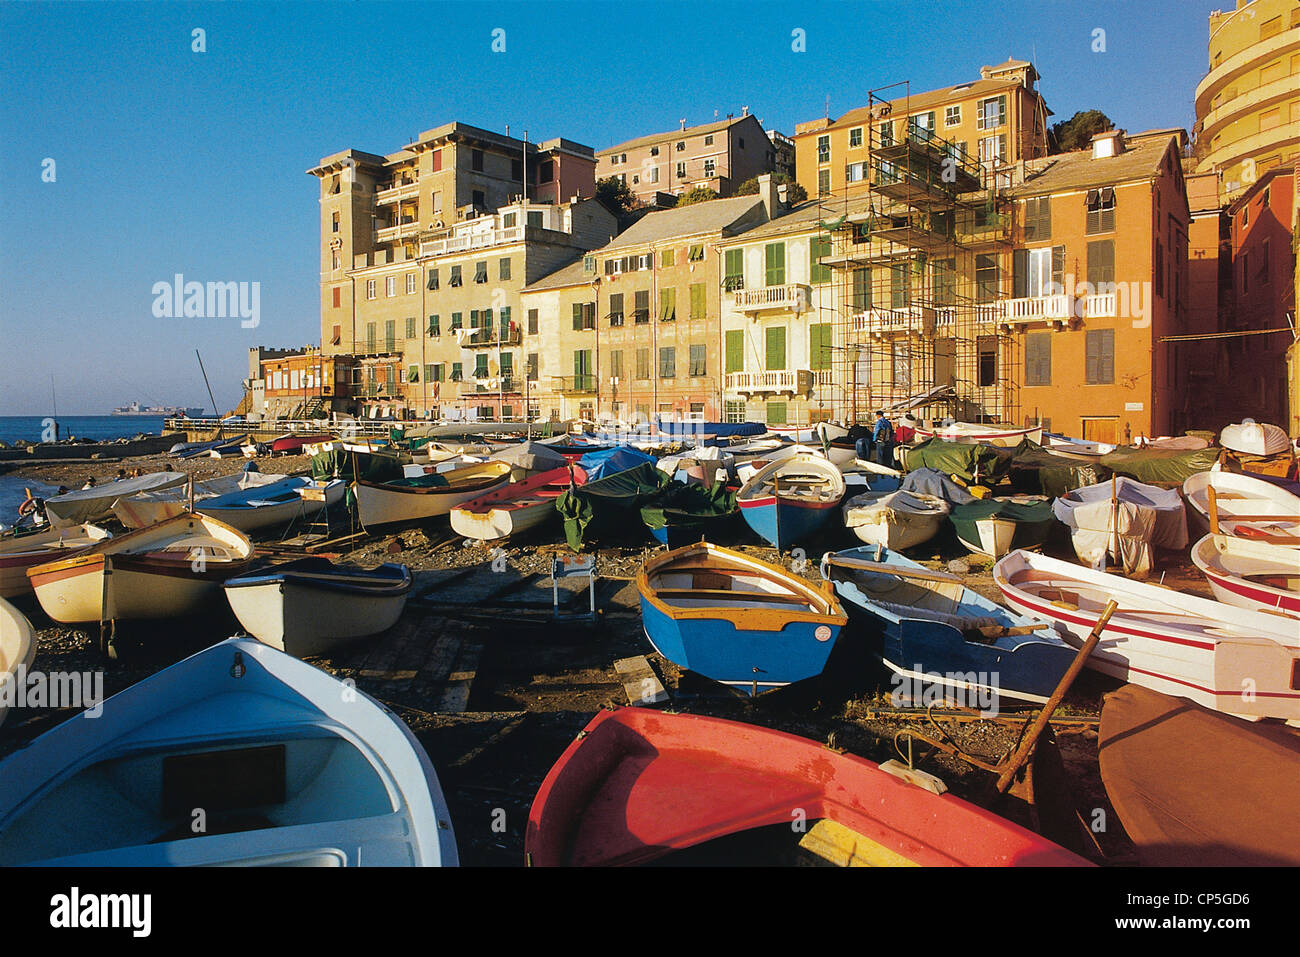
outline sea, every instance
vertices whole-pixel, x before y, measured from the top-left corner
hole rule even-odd
[[[159,434],[163,431],[163,417],[102,415],[96,416],[70,416],[58,416],[59,438],[65,439],[71,436],[99,441],[134,437],[142,433]],[[57,491],[57,487],[11,474],[0,473],[0,528],[13,524],[18,519],[17,508],[26,496],[25,489],[30,488],[34,496],[49,497]],[[50,417],[36,416],[0,416],[0,440],[9,445],[20,439],[30,442],[41,442]]]

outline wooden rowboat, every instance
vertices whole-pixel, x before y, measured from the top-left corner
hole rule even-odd
[[[636,576],[645,634],[657,651],[676,665],[751,694],[819,675],[847,618],[828,583],[816,584],[758,559],[701,541],[651,558]]]
[[[1295,781],[1300,777],[1300,735],[1290,728],[1247,722],[1211,711],[1186,700],[1131,685],[1105,696],[1098,740],[1099,770],[1105,789],[1143,865],[1211,867],[1300,866],[1300,808],[1294,798]]]
[[[556,516],[555,502],[571,485],[582,486],[587,480],[586,471],[575,465],[535,474],[521,481],[505,485],[453,508],[450,513],[450,525],[458,534],[481,541],[494,540],[525,532]]]
[[[866,492],[845,501],[843,505],[844,523],[861,541],[893,550],[907,548],[924,543],[935,536],[949,514],[950,508],[947,502],[938,497],[904,490],[889,492]]]
[[[52,528],[33,534],[0,538],[0,597],[12,597],[32,592],[32,585],[26,573],[28,569],[60,557],[65,557],[113,536],[108,531],[97,526],[86,524],[61,528]]]
[[[780,550],[806,539],[820,529],[835,513],[845,494],[845,484],[840,470],[820,455],[799,452],[766,466],[755,473],[737,493],[737,503],[745,520],[753,530]]]
[[[1183,492],[1191,508],[1196,534],[1214,532],[1280,544],[1300,545],[1300,497],[1281,487],[1262,479],[1238,473],[1211,470],[1190,475],[1183,484]],[[1220,528],[1211,530],[1209,518],[1209,490],[1212,486]]]
[[[536,866],[595,866],[643,864],[723,838],[770,827],[803,850],[849,866],[1088,866],[1086,861],[1042,837],[947,793],[939,795],[904,782],[870,761],[791,734],[711,717],[626,709],[598,713],[547,774],[531,806],[525,838],[526,862]],[[790,826],[795,820],[807,822],[806,834]]]
[[[1192,559],[1209,583],[1217,599],[1228,604],[1263,612],[1279,612],[1300,618],[1300,549],[1221,535],[1206,535],[1192,547]]]
[[[430,759],[405,724],[373,699],[317,668],[249,638],[233,638],[210,647],[135,684],[47,732],[0,763],[0,864],[81,867],[243,865],[352,866],[450,866],[458,860],[449,812]]]
[[[993,426],[962,422],[954,422],[929,429],[918,427],[914,430],[916,441],[923,442],[935,436],[943,440],[965,444],[984,444],[1002,447],[1015,447],[1026,439],[1036,444],[1041,444],[1043,434],[1041,426],[1020,429],[1008,426]]]
[[[503,486],[510,481],[511,465],[499,462],[486,462],[413,478],[396,479],[383,483],[361,480],[354,483],[358,514],[362,526],[369,528],[406,522],[425,521],[449,514],[453,508]]]
[[[252,544],[242,532],[208,516],[187,514],[97,544],[70,557],[33,567],[27,573],[40,604],[49,618],[62,623],[106,622],[129,619],[162,619],[194,613],[219,594],[221,582],[246,571],[252,559]]]
[[[1053,623],[1060,634],[1077,647],[1081,646],[1110,598],[1119,603],[1087,665],[1102,673],[1167,694],[1183,696],[1214,710],[1258,717],[1300,718],[1300,627],[1288,616],[1260,613],[1090,569],[1019,549],[1005,557],[993,568],[993,578],[1008,603],[1023,614]]]
[[[1046,539],[1054,522],[1051,499],[1039,496],[1013,496],[978,500],[965,505],[953,506],[950,516],[959,541],[974,553],[998,559],[1014,548],[1034,548],[1040,546]]]
[[[206,500],[196,505],[196,511],[208,515],[244,532],[250,532],[279,525],[314,514],[341,501],[346,493],[346,481],[335,479],[317,482],[302,475],[267,484],[244,489]]]
[[[0,598],[0,725],[5,721],[13,693],[17,690],[15,683],[25,677],[24,672],[32,666],[36,651],[36,640],[29,620],[9,602]]]
[[[66,527],[112,518],[113,505],[118,499],[146,491],[157,491],[183,485],[188,481],[187,473],[166,471],[153,473],[68,492],[45,500],[44,507],[52,527]]]

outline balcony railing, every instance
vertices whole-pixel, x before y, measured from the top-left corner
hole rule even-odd
[[[418,182],[412,181],[410,182],[396,184],[377,190],[375,194],[375,205],[382,205],[405,199],[413,198],[418,195]]]
[[[730,391],[750,394],[771,393],[805,394],[815,385],[829,385],[832,380],[831,370],[821,370],[813,372],[806,370],[785,370],[781,371],[738,372],[725,374],[725,388]]]
[[[525,237],[526,226],[520,226],[463,233],[442,238],[423,241],[420,245],[420,256],[436,256],[522,241]]]
[[[1112,318],[1117,316],[1117,298],[1114,292],[1089,295],[1085,297],[1084,306],[1084,314],[1089,317],[1102,318]]]
[[[512,322],[507,330],[502,330],[497,327],[484,327],[465,329],[459,336],[461,345],[465,347],[476,347],[518,345],[522,341],[521,328]]]
[[[799,312],[808,307],[809,291],[806,285],[795,283],[789,283],[780,285],[764,286],[747,289],[739,289],[734,291],[734,304],[737,309],[748,312],[772,309],[794,309]]]
[[[376,241],[380,243],[399,241],[403,239],[415,236],[420,230],[419,222],[414,218],[409,217],[403,219],[400,223],[390,226],[377,229],[376,234]]]
[[[523,379],[515,375],[495,376],[473,376],[461,385],[460,395],[506,393],[522,391]]]
[[[1064,321],[1069,319],[1072,313],[1072,302],[1064,293],[1045,296],[1009,299],[1001,302],[1001,320],[1011,323],[1027,323],[1043,321]]]
[[[559,376],[551,377],[561,393],[573,394],[594,394],[596,390],[596,378],[594,374],[579,375],[563,377]]]

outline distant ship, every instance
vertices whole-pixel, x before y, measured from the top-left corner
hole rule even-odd
[[[137,401],[133,401],[128,405],[113,409],[111,414],[116,415],[160,417],[185,417],[194,418],[201,417],[204,411],[202,407],[189,408],[185,407],[143,406]]]

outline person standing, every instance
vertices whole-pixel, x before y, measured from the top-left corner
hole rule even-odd
[[[872,438],[875,449],[877,464],[891,468],[895,467],[894,456],[895,434],[893,426],[882,410],[877,410],[877,419],[872,434]]]

